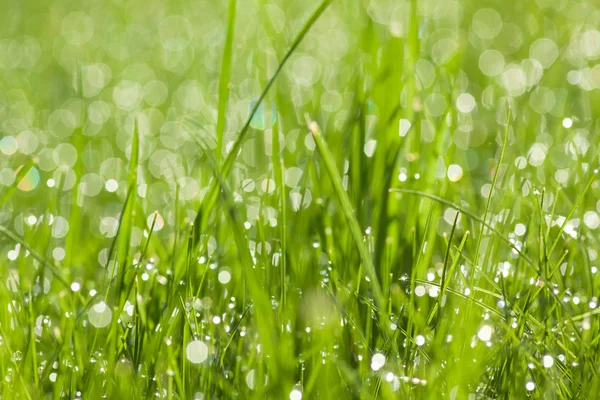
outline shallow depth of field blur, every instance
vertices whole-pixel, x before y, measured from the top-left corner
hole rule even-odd
[[[600,137],[600,4],[590,0],[321,0],[133,1],[0,0],[0,399],[370,399],[596,398],[600,390],[600,283],[598,265],[600,246],[600,178],[597,174]]]

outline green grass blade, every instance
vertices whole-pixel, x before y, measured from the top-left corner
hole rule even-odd
[[[36,164],[35,160],[31,159],[24,165],[19,169],[15,177],[13,184],[4,192],[0,198],[0,207],[4,206],[11,197],[23,179],[27,174]]]
[[[510,108],[508,108],[506,119],[507,119],[507,123],[503,139],[500,155],[495,169],[490,191],[487,198],[483,216],[482,220],[486,221],[494,192],[496,188],[496,185],[500,169],[503,161],[508,139],[510,124]],[[479,263],[480,248],[484,234],[484,226],[482,226],[480,232],[478,236],[474,259],[474,263]],[[474,268],[469,279],[472,285],[473,280],[473,276]]]
[[[313,121],[307,121],[311,133],[315,141],[316,146],[321,156],[337,197],[356,246],[358,249],[367,275],[371,281],[375,302],[380,309],[384,310],[386,302],[371,257],[364,242],[362,231],[354,213],[351,203],[347,194],[343,187],[338,170],[336,166],[332,155],[323,137],[318,124]]]
[[[221,168],[220,175],[226,178],[230,171],[243,143],[246,136],[249,131],[251,122],[262,103],[285,65],[310,30],[330,4],[332,0],[324,0],[307,21],[296,37],[290,48],[281,61],[274,73],[261,93],[236,139]],[[212,203],[217,200],[216,194],[220,185],[214,179],[207,194],[204,198],[200,207],[200,211],[198,212],[193,225],[197,237],[203,229],[203,225],[205,220],[202,210],[212,208]]]
[[[236,19],[236,14],[237,0],[229,0],[228,7],[228,21],[226,38],[222,57],[221,72],[219,76],[218,109],[218,115],[216,131],[217,135],[217,139],[216,158],[218,162],[221,158],[223,147],[223,138],[226,126],[227,108],[229,97],[230,83],[232,64],[233,47]]]
[[[0,226],[0,233],[8,238],[14,242],[19,244],[28,251],[29,251],[31,255],[47,269],[48,269],[59,282],[67,288],[70,289],[70,285],[68,281],[64,278],[55,265],[47,260],[20,237],[9,229],[1,225]]]

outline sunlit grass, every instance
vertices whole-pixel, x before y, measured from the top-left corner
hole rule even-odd
[[[0,315],[0,399],[80,399],[377,398],[597,398],[600,335],[597,270],[600,218],[597,121],[600,45],[597,4],[589,1],[536,0],[531,2],[419,1],[205,1],[133,2],[77,5],[66,2],[4,3],[0,6]]]

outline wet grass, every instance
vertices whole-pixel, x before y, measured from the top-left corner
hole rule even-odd
[[[109,8],[131,19],[123,39],[144,31],[146,42],[112,41],[112,17],[95,10],[83,15],[47,5],[48,30],[59,29],[52,44],[27,23],[17,29],[40,42],[40,62],[17,70],[0,57],[6,75],[0,82],[2,126],[0,192],[0,399],[176,399],[451,398],[595,398],[599,388],[598,251],[598,127],[592,111],[598,103],[592,66],[600,48],[590,3],[564,6],[547,1],[528,4],[402,2],[388,9],[385,2],[343,4],[339,1],[252,3],[230,0],[212,8],[201,2],[207,21],[193,5],[177,1],[156,20],[152,8],[137,15],[113,3]],[[89,72],[92,64],[113,73],[96,93],[99,77]],[[20,35],[11,45],[26,60],[30,49]],[[46,94],[44,77],[55,74],[54,100]],[[491,51],[504,57],[496,77]],[[33,138],[21,133],[29,128],[40,142],[29,152]],[[35,118],[30,118],[22,98],[33,104]],[[167,87],[164,103],[160,103],[160,81]],[[199,20],[207,25],[188,28],[186,22]],[[110,115],[100,125],[102,109]],[[155,32],[143,30],[157,22]]]

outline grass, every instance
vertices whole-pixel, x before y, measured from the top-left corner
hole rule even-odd
[[[595,74],[599,50],[595,3],[577,2],[316,1],[133,2],[84,7],[61,1],[2,3],[0,31],[0,360],[0,399],[239,399],[348,399],[597,398],[600,333],[597,268],[600,220],[597,123],[594,112],[600,101]]]

